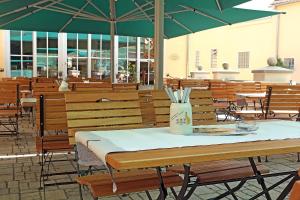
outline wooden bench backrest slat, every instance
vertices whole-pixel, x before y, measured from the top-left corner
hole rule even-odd
[[[74,135],[76,131],[83,130],[108,130],[115,129],[138,128],[142,127],[142,119],[139,99],[137,91],[132,92],[94,92],[90,93],[86,92],[82,93],[77,92],[65,94],[69,134],[71,144],[74,144]]]

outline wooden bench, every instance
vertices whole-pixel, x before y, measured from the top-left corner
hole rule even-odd
[[[75,144],[75,132],[79,130],[84,130],[88,131],[97,130],[105,130],[122,129],[139,128],[143,127],[139,98],[137,91],[130,91],[126,92],[121,92],[107,93],[103,92],[83,93],[65,93],[69,135],[71,144]],[[112,181],[110,175],[106,174],[96,174],[85,177],[79,177],[77,180],[79,184],[89,186],[93,196],[95,198],[133,192],[138,192],[160,188],[159,187],[156,171],[140,170],[139,171],[119,172],[113,173],[116,178],[118,190],[115,194],[112,189]],[[170,186],[179,185],[181,184],[181,178],[175,173],[170,172],[164,175],[166,183],[170,183]]]
[[[194,89],[192,90],[196,89],[205,90],[209,89],[209,82],[208,80],[204,80],[190,79],[184,79],[180,81],[180,83],[181,87],[185,88],[188,87]]]
[[[114,91],[130,91],[139,90],[139,84],[137,83],[114,83],[116,84],[112,84],[112,87]]]
[[[255,176],[249,161],[248,162],[242,161],[230,160],[232,161],[217,161],[206,163],[192,164],[190,173],[191,175],[197,177],[197,182],[201,185],[206,185],[227,182],[234,180],[241,180],[247,177]],[[193,90],[190,96],[190,101],[192,105],[193,109],[193,125],[198,125],[217,124],[215,113],[215,109],[213,106],[212,95],[211,91],[201,91]],[[153,103],[155,112],[156,120],[158,126],[168,126],[169,117],[170,109],[170,101],[166,98],[168,98],[164,91],[153,91]],[[183,166],[175,166],[168,168],[168,171],[184,174],[185,172]],[[258,163],[257,168],[262,173],[266,173],[270,171],[264,166]]]

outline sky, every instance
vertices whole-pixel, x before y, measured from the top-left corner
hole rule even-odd
[[[254,9],[263,10],[261,9],[266,10],[270,10],[270,4],[274,1],[272,0],[253,0],[251,1],[246,3],[239,6],[237,7],[241,8]]]

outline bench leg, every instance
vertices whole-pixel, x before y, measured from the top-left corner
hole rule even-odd
[[[251,157],[249,157],[249,160],[254,173],[256,177],[257,181],[261,186],[265,195],[265,196],[267,200],[272,200],[271,196],[270,195],[268,190],[264,181],[264,179],[261,175],[260,171],[258,171],[258,170],[255,163],[253,158]]]
[[[297,162],[300,162],[300,153],[298,151],[297,156]]]
[[[238,200],[238,199],[234,193],[234,192],[230,187],[228,184],[229,183],[224,183],[225,186],[230,193],[234,200]]]
[[[300,176],[299,178],[297,171],[295,175],[286,187],[285,189],[284,187],[284,189],[280,195],[277,199],[278,200],[284,200],[288,195],[292,189],[292,188],[294,185],[296,181],[300,180]]]

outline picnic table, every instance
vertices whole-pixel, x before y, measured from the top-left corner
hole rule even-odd
[[[279,181],[268,188],[264,183],[264,179],[268,177],[287,175],[292,180],[277,199],[284,199],[290,191],[292,183],[299,178],[296,170],[292,171],[274,173],[265,175],[261,175],[257,169],[253,157],[265,155],[292,153],[300,151],[300,123],[291,121],[274,120],[257,122],[259,128],[254,134],[234,135],[237,131],[234,124],[196,126],[199,128],[218,128],[231,129],[233,134],[229,136],[187,135],[181,135],[171,134],[168,128],[154,128],[123,130],[105,131],[77,132],[75,138],[77,143],[84,146],[111,169],[120,170],[129,170],[141,168],[156,168],[159,175],[162,167],[174,165],[183,165],[185,170],[185,175],[180,194],[185,194],[187,190],[190,180],[189,176],[190,164],[212,161],[248,158],[251,165],[256,175],[255,177],[261,185],[264,190],[256,196],[265,195],[267,200],[271,199],[268,191],[283,182]],[[161,199],[165,199],[166,195],[162,177],[158,176],[161,183]]]

